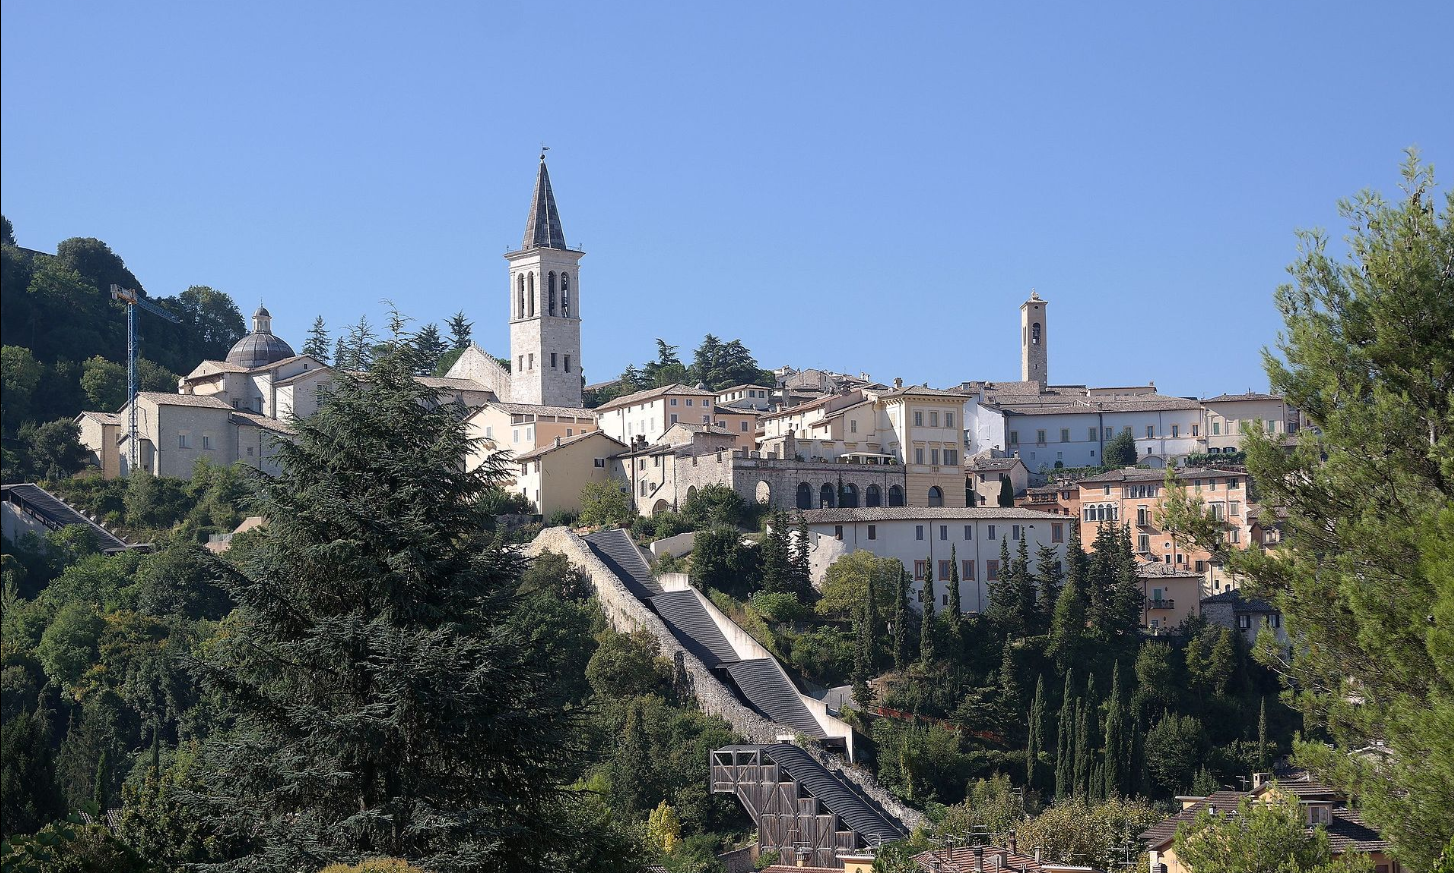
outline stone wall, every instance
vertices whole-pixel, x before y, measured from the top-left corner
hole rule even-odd
[[[629,591],[616,575],[599,560],[580,537],[566,527],[544,529],[524,551],[531,558],[546,550],[562,554],[588,574],[604,612],[615,630],[622,633],[644,628],[658,641],[663,656],[672,661],[680,655],[692,683],[694,696],[703,712],[720,716],[745,740],[752,743],[774,743],[781,739],[794,737],[794,729],[769,721],[740,702],[732,690],[723,684],[696,656],[684,649],[657,615]],[[912,830],[924,820],[922,814],[898,801],[865,769],[853,765],[841,756],[828,752],[816,744],[809,743],[803,746],[812,756],[831,771],[837,772]]]

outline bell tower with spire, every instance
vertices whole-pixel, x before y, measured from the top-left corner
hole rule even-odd
[[[505,255],[508,262],[511,363],[511,401],[518,403],[581,407],[583,383],[581,373],[580,310],[578,262],[584,253],[567,247],[542,150],[536,182],[521,248]]]

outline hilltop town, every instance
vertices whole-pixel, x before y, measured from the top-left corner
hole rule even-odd
[[[193,360],[138,358],[134,332],[126,363],[60,354],[70,340],[6,331],[5,624],[5,833],[17,839],[71,817],[64,839],[93,839],[119,869],[180,869],[253,857],[293,870],[387,854],[429,869],[988,871],[1193,871],[1237,822],[1278,823],[1295,850],[1340,869],[1405,870],[1436,856],[1449,831],[1434,812],[1405,825],[1411,788],[1377,789],[1406,755],[1358,717],[1337,712],[1346,694],[1317,686],[1336,660],[1366,645],[1331,633],[1335,618],[1310,609],[1304,550],[1337,489],[1310,500],[1302,484],[1337,468],[1351,428],[1321,390],[1276,372],[1271,389],[1183,398],[1145,385],[1090,386],[1056,353],[1053,294],[986,300],[987,322],[1018,332],[1020,360],[940,386],[806,367],[762,368],[741,343],[708,336],[689,367],[662,341],[657,362],[587,385],[581,326],[596,307],[583,251],[570,245],[542,153],[520,246],[505,255],[496,310],[509,321],[509,349],[482,349],[461,312],[446,343],[434,325],[411,330],[403,313],[383,338],[359,329],[331,346],[321,324],[296,348],[259,305],[247,331],[201,330],[204,312],[241,317],[218,291],[152,302],[105,245],[64,245],[55,255],[18,248],[6,222],[6,316],[37,325],[58,281],[87,306],[170,320]],[[1429,466],[1451,437],[1437,433],[1433,452],[1387,480],[1434,514],[1449,492]],[[47,378],[87,405],[46,423],[33,409],[63,409]],[[1409,670],[1448,678],[1433,649]],[[1386,706],[1407,707],[1419,680],[1405,678]],[[1446,361],[1449,349],[1412,342],[1417,355]],[[103,254],[115,260],[110,273],[85,273]],[[1429,318],[1449,324],[1449,296]],[[1447,270],[1424,299],[1449,291]]]

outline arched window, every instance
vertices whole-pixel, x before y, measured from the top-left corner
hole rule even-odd
[[[943,491],[937,486],[931,486],[928,492],[928,507],[943,507]]]
[[[1031,330],[1031,342],[1034,346],[1040,344],[1041,336],[1041,325],[1038,323],[1033,323]]]
[[[556,313],[556,275],[552,270],[548,275],[547,286],[548,284],[548,306],[547,313],[553,317]]]
[[[836,498],[834,486],[830,483],[824,483],[820,489],[820,508],[836,508]]]
[[[843,487],[841,502],[842,508],[857,508],[859,504],[859,492],[857,487],[850,482]]]
[[[569,318],[571,314],[570,281],[568,273],[561,272],[561,290],[562,312],[563,317]]]
[[[808,483],[804,482],[798,486],[796,496],[796,507],[803,510],[812,509],[812,488]]]
[[[902,488],[898,485],[892,485],[889,490],[888,495],[888,507],[904,507],[904,496]]]
[[[518,288],[516,314],[516,318],[525,318],[525,295],[526,291],[525,286],[526,281],[524,274],[518,274],[517,279]]]
[[[535,281],[533,272],[527,275],[527,283],[528,316],[533,317],[536,309],[535,300]]]
[[[881,500],[882,496],[879,486],[872,484],[865,489],[865,507],[879,507],[882,505]]]

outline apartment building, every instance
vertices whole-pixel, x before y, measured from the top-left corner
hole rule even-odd
[[[1050,546],[1062,562],[1073,519],[1017,508],[985,507],[965,508],[883,507],[850,509],[823,509],[804,512],[811,536],[810,557],[814,584],[820,584],[832,562],[859,549],[900,561],[912,574],[913,603],[921,610],[924,597],[933,597],[936,609],[949,608],[955,595],[950,581],[952,569],[959,569],[961,601],[967,614],[983,612],[989,604],[988,585],[999,580],[1001,541],[1008,542],[1013,554],[1023,536],[1033,561],[1040,546]],[[927,576],[932,569],[933,591],[928,590]]]
[[[640,391],[614,399],[594,410],[601,430],[614,439],[630,445],[640,437],[649,442],[657,441],[674,423],[712,424],[718,395],[703,388],[693,388],[678,383],[667,386]]]
[[[610,458],[626,450],[627,446],[596,430],[591,430],[569,437],[557,436],[538,447],[523,453],[513,459],[511,466],[516,473],[513,489],[532,502],[538,513],[547,516],[557,511],[579,512],[581,508],[581,491],[588,483],[611,480]]]
[[[576,407],[563,407],[485,400],[466,419],[469,436],[480,441],[471,455],[470,466],[476,466],[497,450],[507,450],[517,457],[560,439],[570,439],[581,434],[598,430],[596,418],[592,410]]]
[[[1205,431],[1207,435],[1207,451],[1214,454],[1240,451],[1244,437],[1254,423],[1270,435],[1283,436],[1296,432],[1297,417],[1281,396],[1248,391],[1244,394],[1225,394],[1201,400],[1205,413]]]

